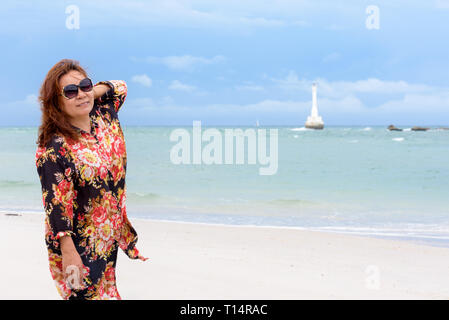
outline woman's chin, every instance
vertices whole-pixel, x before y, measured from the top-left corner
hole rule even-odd
[[[76,110],[78,115],[85,115],[90,113],[93,108],[93,102],[92,104],[88,104],[77,107],[77,109]]]

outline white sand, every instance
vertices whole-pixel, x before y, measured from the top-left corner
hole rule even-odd
[[[123,299],[445,299],[449,298],[449,249],[417,245],[407,242],[376,239],[337,234],[297,230],[284,228],[240,227],[150,221],[130,219],[139,234],[138,247],[142,254],[150,259],[146,262],[130,260],[120,251],[117,268],[117,279],[119,291]],[[0,239],[2,256],[0,274],[0,299],[59,299],[49,272],[43,232],[43,215],[23,214],[19,216],[6,216],[0,212]]]

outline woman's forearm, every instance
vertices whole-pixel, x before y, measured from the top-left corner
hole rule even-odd
[[[76,249],[72,239],[71,236],[64,236],[60,238],[60,243],[61,251],[63,255],[66,253],[71,253],[75,251],[76,253]]]
[[[71,288],[80,290],[80,289],[84,288],[83,275],[84,266],[81,258],[75,247],[73,240],[70,236],[65,236],[60,238],[60,242],[62,255],[62,264],[63,276],[66,281]],[[74,269],[73,267],[78,267]]]
[[[94,92],[94,99],[96,99],[100,97],[106,93],[107,91],[111,89],[108,85],[103,84],[99,84],[99,85],[94,86],[93,90]]]

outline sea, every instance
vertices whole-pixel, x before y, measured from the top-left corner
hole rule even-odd
[[[410,241],[437,246],[449,247],[449,131],[434,127],[424,132],[412,131],[410,126],[403,126],[404,131],[388,131],[385,126],[329,126],[321,130],[312,130],[299,126],[242,127],[222,126],[212,127],[224,135],[225,129],[266,129],[268,146],[270,129],[277,129],[277,170],[275,174],[261,176],[259,168],[266,166],[259,162],[238,164],[175,163],[170,155],[176,143],[169,138],[175,129],[183,129],[192,134],[192,126],[129,127],[124,128],[128,156],[126,182],[127,186],[127,212],[130,217],[157,220],[228,225],[265,226],[342,233]],[[2,127],[0,133],[0,212],[12,212],[43,213],[41,189],[34,160],[38,127]],[[274,146],[267,149],[274,154]],[[202,148],[209,143],[203,141]]]

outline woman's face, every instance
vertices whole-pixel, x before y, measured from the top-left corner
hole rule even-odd
[[[78,88],[78,94],[75,98],[67,99],[62,96],[59,97],[59,101],[60,105],[65,113],[72,119],[81,118],[88,116],[93,107],[94,103],[94,91],[84,92]],[[79,85],[80,81],[87,77],[75,70],[71,70],[60,78],[59,83],[61,88],[62,88],[70,84],[74,84]]]

